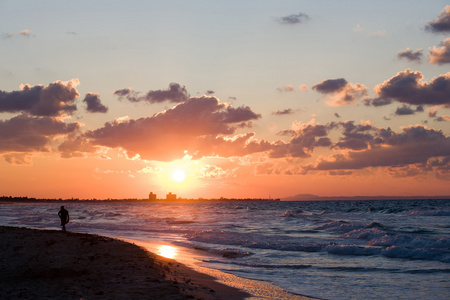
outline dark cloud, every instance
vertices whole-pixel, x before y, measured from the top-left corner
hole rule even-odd
[[[67,135],[76,131],[80,128],[80,124],[78,122],[67,124],[60,120],[55,118],[43,116],[32,116],[28,114],[22,114],[5,121],[0,120],[0,153],[13,152],[49,152],[49,144],[53,139],[62,135]]]
[[[440,122],[450,122],[450,116],[444,115],[446,116],[440,116],[435,119],[435,121]]]
[[[105,113],[108,111],[108,107],[102,104],[99,95],[94,93],[87,93],[83,101],[87,103],[87,111],[94,113],[98,112],[101,113]]]
[[[445,74],[431,80],[430,83],[422,82],[424,77],[421,72],[418,71],[414,72],[407,68],[405,71],[397,73],[394,77],[375,87],[375,91],[380,98],[393,100],[408,104],[417,105],[450,105],[450,73]]]
[[[260,115],[256,114],[248,107],[242,107],[234,108],[227,104],[220,103],[217,98],[204,96],[199,98],[191,98],[168,110],[150,117],[133,120],[117,121],[106,123],[104,127],[84,133],[84,138],[90,139],[93,145],[105,146],[113,148],[120,147],[132,155],[138,154],[145,159],[158,160],[170,160],[183,157],[186,149],[192,153],[210,153],[213,145],[206,145],[202,141],[206,140],[220,142],[219,136],[234,134],[242,125],[251,126],[251,121],[259,119]]]
[[[289,115],[294,113],[295,111],[293,109],[289,108],[287,109],[285,109],[281,111],[278,109],[274,112],[271,113],[274,115]]]
[[[336,154],[327,158],[319,159],[315,165],[307,165],[304,170],[350,170],[361,169],[371,167],[395,167],[418,164],[424,165],[435,159],[442,157],[450,157],[450,138],[445,136],[440,130],[429,129],[422,126],[411,126],[404,129],[399,133],[393,131],[389,128],[385,129],[376,129],[372,135],[372,141],[371,146],[362,151],[349,151],[346,155],[342,154]]]
[[[406,59],[410,61],[419,62],[420,64],[423,55],[422,50],[423,49],[420,49],[413,51],[411,49],[407,48],[406,50],[402,51],[400,51],[397,55],[398,59]]]
[[[119,101],[125,99],[131,102],[135,102],[146,101],[152,103],[160,103],[166,101],[174,103],[180,103],[187,100],[189,96],[185,87],[177,83],[170,83],[170,84],[167,90],[162,90],[148,91],[145,95],[141,95],[141,93],[134,91],[129,88],[117,90],[113,93],[119,97]]]
[[[347,121],[345,122],[341,122],[336,124],[332,123],[334,126],[330,125],[329,127],[332,128],[339,127],[343,128],[343,137],[340,137],[338,142],[333,145],[333,148],[359,150],[367,149],[370,146],[376,143],[372,133],[375,129],[371,124],[367,124],[355,125],[353,121]]]
[[[407,105],[403,105],[399,107],[398,107],[395,112],[395,115],[412,115],[416,113],[418,111],[423,111],[423,109],[415,110],[409,106]]]
[[[438,17],[435,20],[429,21],[427,27],[426,25],[426,30],[431,32],[438,33],[444,32],[442,33],[450,32],[450,5],[447,5],[440,13]]]
[[[329,101],[328,104],[332,106],[342,106],[351,104],[367,95],[367,88],[363,85],[358,83],[354,84],[349,83],[343,77],[338,79],[331,79],[325,80],[313,86],[312,89],[317,91],[330,97],[332,101]]]
[[[215,93],[213,90],[207,90],[206,93],[206,95],[211,95]]]
[[[267,151],[271,149],[271,143],[264,141],[253,141],[254,133],[247,133],[245,134],[238,135],[232,138],[227,138],[223,136],[206,135],[198,137],[195,141],[195,146],[191,149],[195,150],[193,158],[196,159],[206,156],[211,156],[230,157],[234,156],[241,157],[249,154]]]
[[[299,13],[297,14],[293,14],[279,18],[277,19],[280,24],[297,24],[302,23],[306,21],[310,18],[309,16],[303,13]]]
[[[366,106],[371,106],[369,105],[375,106],[375,107],[388,105],[392,103],[392,100],[384,98],[367,98],[363,100],[363,101]]]
[[[334,113],[334,116],[337,118],[341,118],[341,117],[338,113]]]
[[[433,64],[437,64],[440,65],[448,63],[450,63],[450,38],[446,38],[442,43],[440,43],[441,48],[434,47],[431,49],[428,57],[428,61]]]
[[[275,143],[272,146],[269,155],[273,158],[287,157],[306,158],[312,155],[316,147],[326,147],[331,146],[331,141],[327,136],[327,132],[335,125],[328,126],[317,124],[302,124],[294,123],[293,128],[289,130],[283,130],[278,135],[293,136],[288,143],[281,142]]]
[[[28,85],[21,86],[21,90],[10,92],[0,91],[0,112],[26,112],[38,116],[58,116],[64,113],[71,113],[77,109],[73,103],[76,98],[80,96],[75,87],[79,84],[78,79],[73,79],[67,82],[57,81],[46,86],[39,85],[33,86]]]
[[[325,80],[313,86],[312,89],[316,90],[321,93],[326,94],[339,92],[339,91],[343,90],[348,83],[344,78],[340,78],[338,79],[331,79]]]

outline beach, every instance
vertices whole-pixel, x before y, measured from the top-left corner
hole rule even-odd
[[[156,255],[134,244],[103,236],[54,230],[41,230],[13,227],[0,227],[0,299],[7,299],[171,299],[244,299],[250,295],[238,289],[219,283],[212,277],[198,272],[174,260]]]

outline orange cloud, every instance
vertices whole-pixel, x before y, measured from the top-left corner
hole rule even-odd
[[[434,46],[430,51],[428,58],[428,61],[433,64],[436,64],[440,65],[448,63],[450,63],[450,38],[446,38],[440,45],[440,48]]]
[[[150,117],[133,120],[125,120],[106,123],[104,127],[96,130],[86,132],[83,137],[89,139],[92,144],[115,148],[120,147],[127,150],[131,156],[138,154],[143,158],[151,160],[161,160],[166,161],[185,156],[185,149],[200,153],[204,152],[211,153],[211,146],[208,152],[203,148],[199,150],[195,146],[204,145],[204,139],[210,140],[221,141],[220,135],[229,135],[234,133],[238,128],[251,127],[251,120],[258,120],[261,116],[255,113],[248,107],[240,107],[234,108],[227,104],[219,103],[218,99],[214,97],[203,96],[199,98],[191,98],[163,112]],[[241,140],[237,139],[233,143]]]
[[[348,83],[343,77],[338,79],[333,79],[325,80],[313,86],[312,88],[320,93],[327,95],[332,100],[327,102],[328,105],[333,106],[343,106],[347,105],[352,104],[357,100],[362,100],[366,96],[368,91],[367,87],[363,85],[358,83],[354,84]]]

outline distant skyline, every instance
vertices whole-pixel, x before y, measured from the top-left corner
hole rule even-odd
[[[0,2],[0,148],[0,195],[45,198],[146,198],[150,191],[162,196],[170,192],[185,198],[269,198],[282,198],[299,194],[329,196],[403,195],[450,195],[450,5],[444,1],[267,1],[46,1],[6,1]]]

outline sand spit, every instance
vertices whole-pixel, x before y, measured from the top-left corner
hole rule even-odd
[[[161,257],[147,251],[136,245],[115,239],[96,235],[48,230],[40,230],[11,227],[0,227],[0,299],[166,299],[243,299],[249,295],[242,291],[217,282],[213,277],[195,271],[173,260]]]

